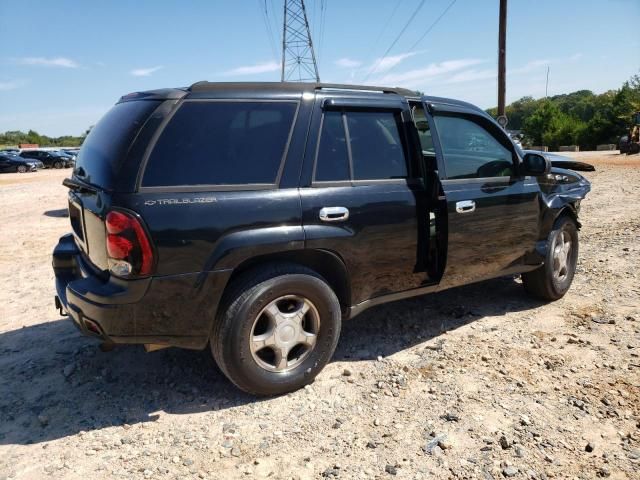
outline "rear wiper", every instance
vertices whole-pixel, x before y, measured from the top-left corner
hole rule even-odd
[[[61,184],[72,190],[76,191],[85,192],[98,193],[99,190],[93,186],[76,179],[72,178],[65,178]]]

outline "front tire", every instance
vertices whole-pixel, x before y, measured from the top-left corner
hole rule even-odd
[[[523,285],[526,291],[536,297],[546,300],[557,300],[563,297],[570,288],[576,269],[579,248],[577,224],[573,218],[563,215],[556,222],[552,231],[549,235],[549,245],[544,265],[534,271],[522,274]]]
[[[341,308],[336,295],[323,278],[314,271],[291,263],[266,266],[249,272],[234,281],[225,297],[211,336],[210,344],[213,355],[219,367],[237,387],[253,395],[279,395],[296,390],[312,382],[332,356],[338,341],[341,325]]]
[[[23,165],[19,165],[17,168],[17,172],[20,173],[26,173],[27,171],[27,167]]]
[[[63,167],[62,162],[56,161],[53,165],[54,168],[57,169],[61,169]]]

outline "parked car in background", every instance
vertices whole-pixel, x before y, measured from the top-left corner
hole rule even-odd
[[[74,157],[78,157],[77,156],[79,152],[79,148],[67,148],[65,149],[61,149],[61,151],[65,153]]]
[[[38,160],[42,162],[45,168],[56,168],[56,169],[72,167],[75,162],[69,156],[63,155],[55,151],[33,150],[25,150],[20,153],[21,158]]]
[[[64,150],[59,150],[54,153],[56,153],[68,159],[69,162],[71,162],[71,167],[74,167],[77,156],[77,154],[75,153],[68,153]]]
[[[36,171],[38,167],[36,160],[28,160],[14,154],[0,153],[0,173],[9,173],[14,172],[23,173]]]
[[[19,155],[20,151],[20,149],[14,148],[5,148],[0,150],[0,154],[12,154]]]

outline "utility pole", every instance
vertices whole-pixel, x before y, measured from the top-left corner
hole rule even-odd
[[[317,64],[305,8],[304,0],[284,0],[284,18],[282,52],[281,81],[311,81],[320,82]]]
[[[549,98],[548,97],[548,89],[549,79],[550,67],[548,64],[547,69],[546,79],[545,94],[545,99]]]
[[[505,128],[508,121],[505,112],[506,90],[506,39],[507,17],[507,0],[500,0],[499,17],[499,40],[498,63],[498,121],[503,128]]]

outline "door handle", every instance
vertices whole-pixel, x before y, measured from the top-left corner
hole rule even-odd
[[[344,221],[349,218],[349,210],[344,207],[324,207],[319,211],[319,216],[320,220],[327,222],[333,222]]]
[[[474,211],[475,211],[476,207],[475,201],[471,200],[466,200],[462,201],[456,202],[456,212],[459,213],[470,213]]]

